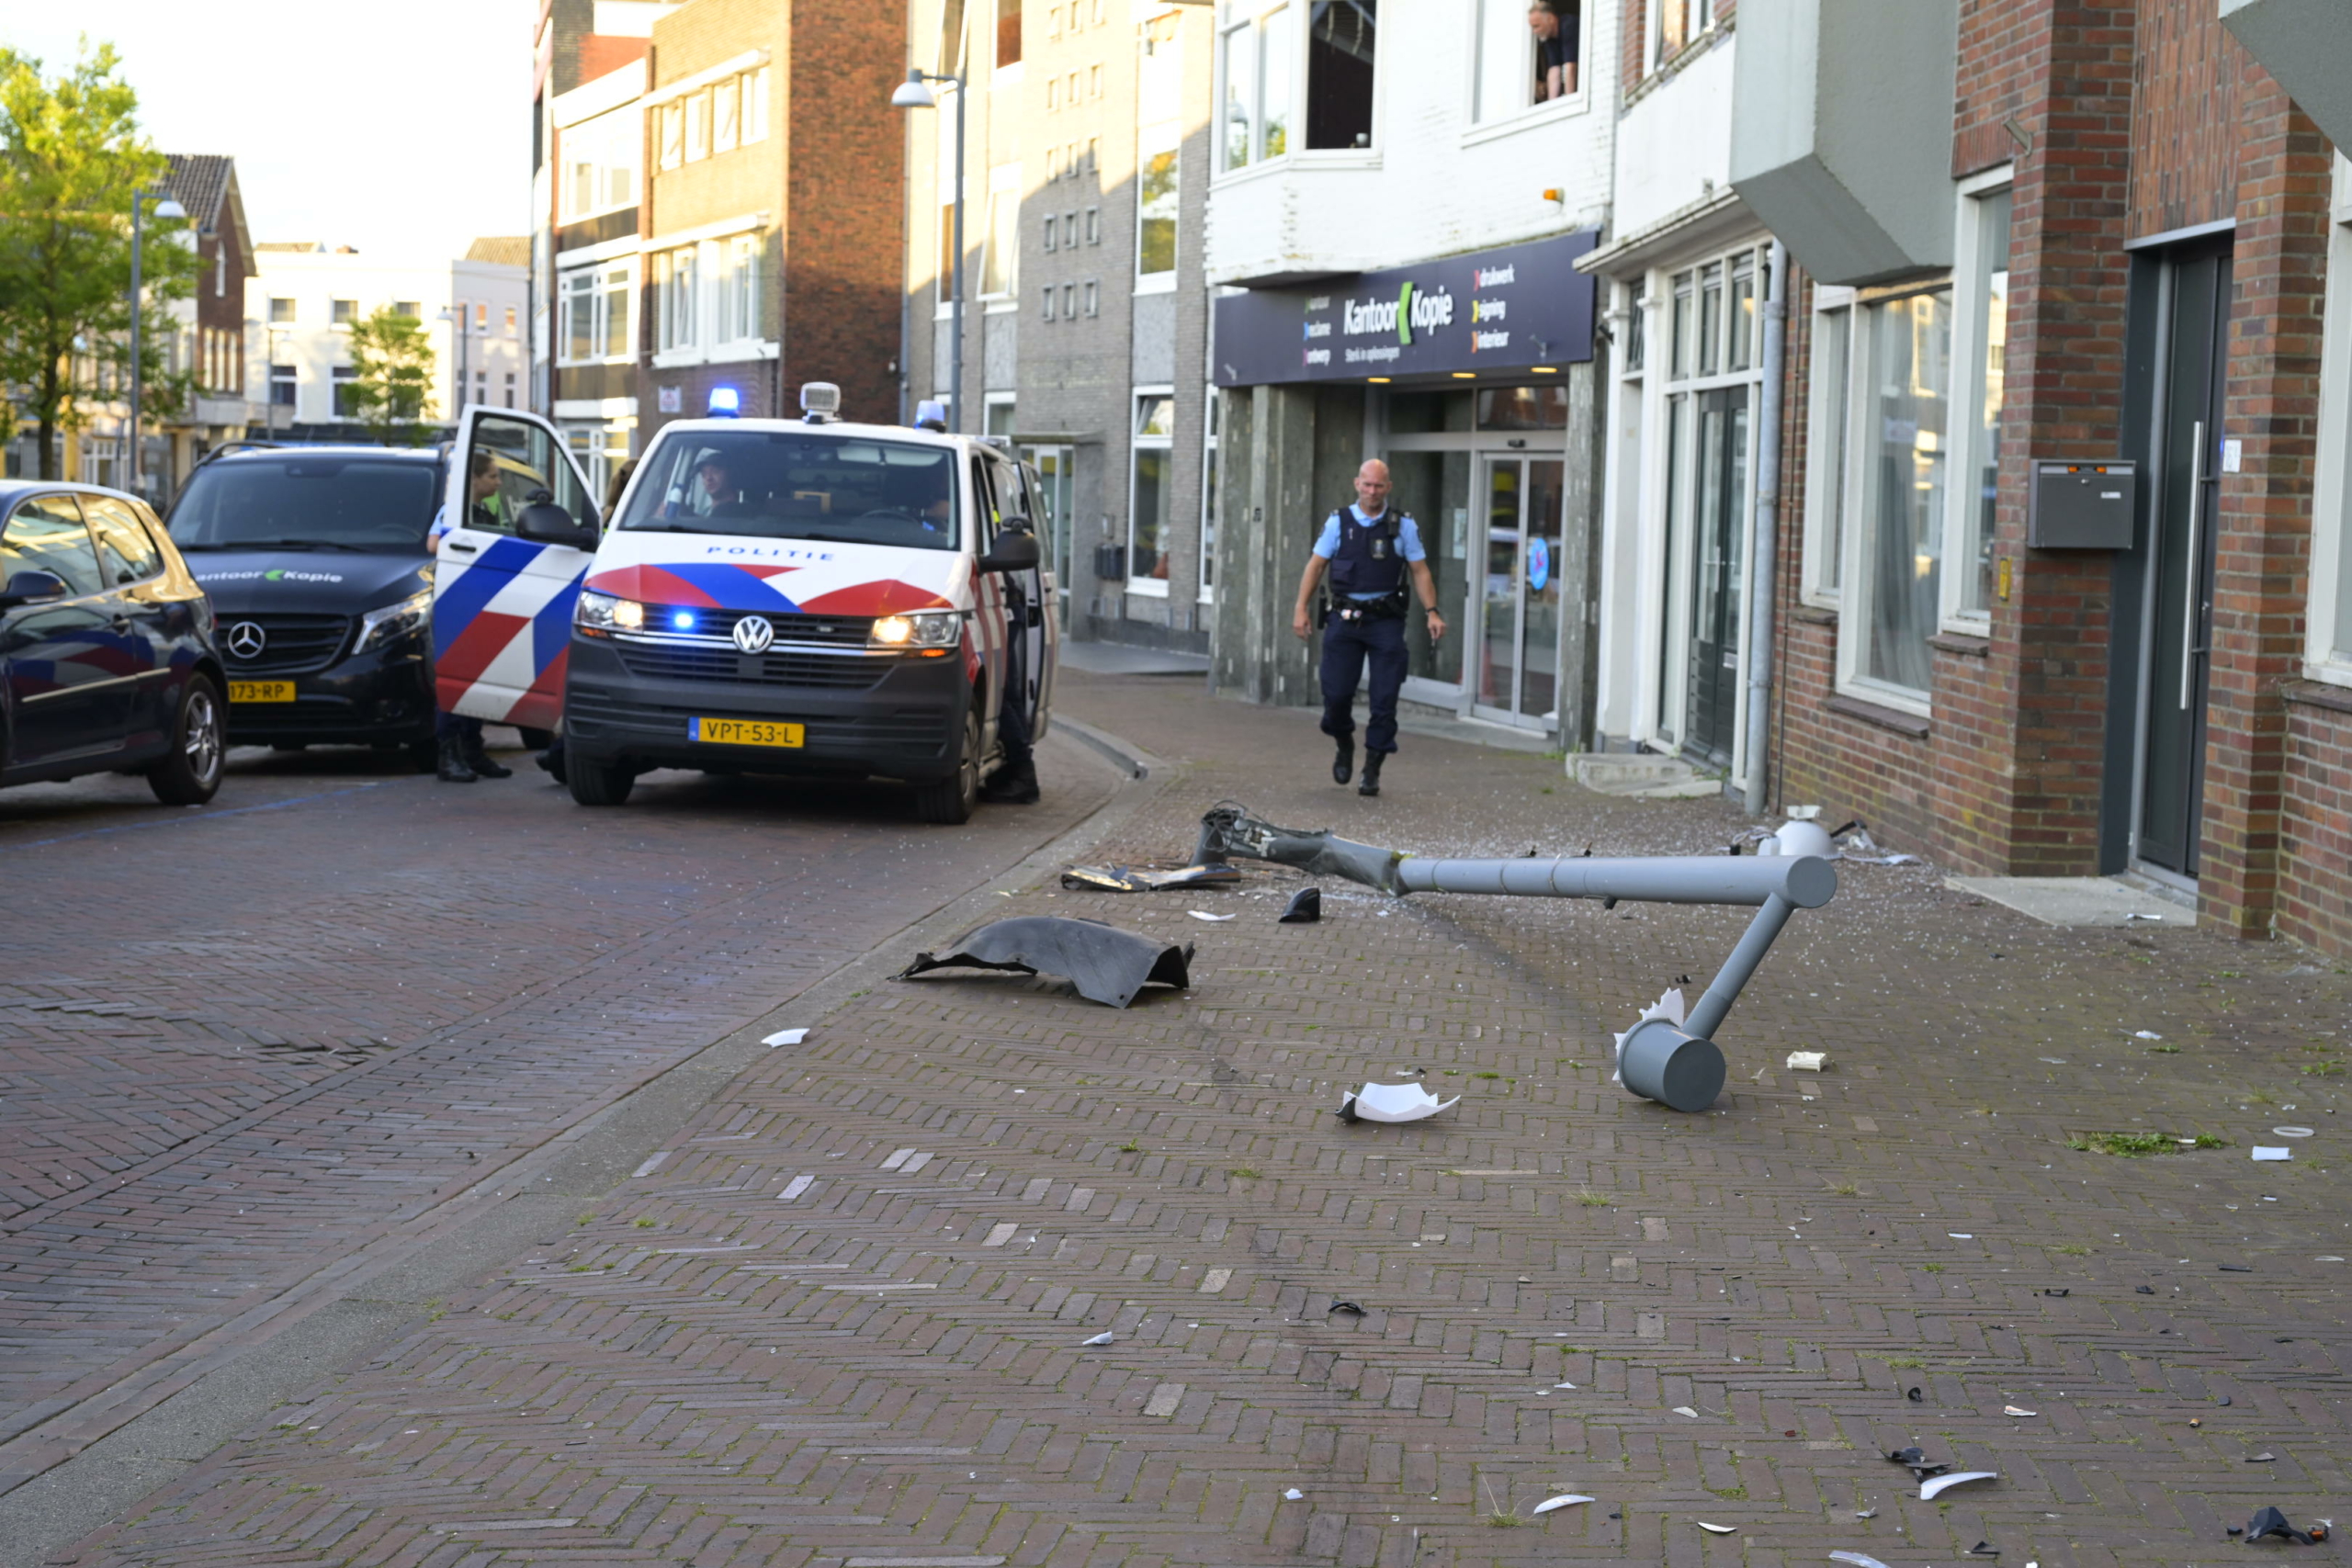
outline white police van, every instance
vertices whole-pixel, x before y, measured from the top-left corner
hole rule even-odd
[[[671,422],[658,432],[610,519],[599,520],[579,472],[551,424],[514,410],[468,409],[449,480],[449,531],[434,583],[436,674],[445,706],[488,720],[563,731],[566,783],[582,805],[621,805],[639,773],[663,767],[909,782],[923,820],[965,822],[1009,731],[1041,739],[1048,724],[1057,639],[1034,520],[1044,515],[1037,477],[986,441],[913,429],[836,422],[837,389],[811,383],[802,422],[714,417]]]

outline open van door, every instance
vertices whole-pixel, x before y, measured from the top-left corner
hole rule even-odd
[[[442,709],[485,720],[539,729],[558,728],[574,603],[594,551],[600,524],[585,479],[552,424],[527,412],[472,405],[462,412],[445,492],[434,585],[433,633],[437,694]]]

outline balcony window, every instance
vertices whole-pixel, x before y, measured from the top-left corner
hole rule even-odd
[[[1235,169],[1289,153],[1295,52],[1292,45],[1295,18],[1289,3],[1265,7],[1254,5],[1235,6],[1221,38],[1222,69],[1225,85],[1222,135],[1225,168]]]
[[[1313,0],[1308,17],[1306,146],[1311,150],[1367,149],[1373,145],[1378,0]]]
[[[1173,274],[1176,268],[1179,214],[1179,162],[1180,125],[1171,122],[1143,132],[1140,157],[1137,273],[1142,278]]]
[[[1666,63],[1715,26],[1715,0],[1657,0],[1655,13],[1657,18],[1653,37],[1653,68]]]
[[[1583,6],[1580,0],[1476,0],[1475,117],[1481,123],[1507,118],[1536,105],[1574,96],[1581,91],[1580,62],[1583,47]]]

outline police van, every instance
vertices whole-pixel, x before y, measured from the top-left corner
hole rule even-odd
[[[562,731],[565,782],[581,805],[619,806],[640,773],[664,767],[908,783],[924,821],[965,822],[1007,739],[1046,730],[1057,648],[1051,593],[1032,521],[1044,515],[1038,478],[985,440],[832,419],[838,390],[812,383],[801,422],[716,417],[670,422],[658,433],[609,518],[600,519],[583,478],[552,424],[517,410],[468,408],[450,468],[434,606],[435,670],[444,707],[490,721]]]

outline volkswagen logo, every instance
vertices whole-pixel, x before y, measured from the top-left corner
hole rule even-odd
[[[741,651],[748,655],[756,655],[764,652],[774,641],[775,630],[771,622],[761,615],[747,615],[737,620],[732,632],[732,639]]]
[[[266,633],[261,626],[252,621],[241,621],[230,627],[226,636],[225,644],[229,651],[238,659],[249,660],[259,657],[266,645]]]

